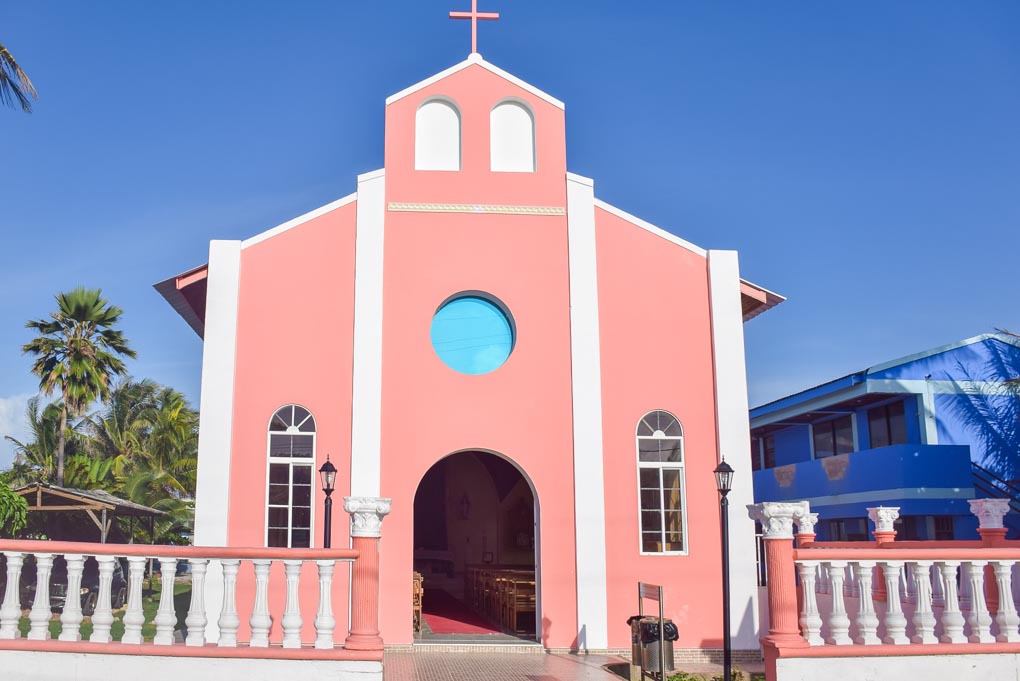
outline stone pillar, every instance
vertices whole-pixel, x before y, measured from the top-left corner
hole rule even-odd
[[[1009,511],[1009,499],[986,498],[968,500],[972,512],[979,520],[978,532],[984,545],[988,547],[1000,547],[1005,546],[1005,536],[1007,531],[1003,522],[1005,516]],[[984,572],[984,590],[988,611],[994,615],[998,615],[999,593],[992,565],[986,565]]]
[[[768,579],[768,602],[770,625],[768,636],[762,642],[773,647],[804,647],[809,646],[799,631],[797,599],[796,572],[793,555],[793,523],[809,513],[809,507],[806,502],[767,502],[747,506],[750,517],[762,524]]]
[[[801,547],[806,543],[814,542],[816,536],[815,527],[819,518],[819,513],[805,512],[798,518],[794,518],[797,525],[797,536],[798,546]],[[809,509],[808,502],[802,502],[805,506]]]
[[[894,527],[895,520],[899,518],[899,507],[888,507],[880,506],[867,508],[868,514],[875,527],[873,533],[876,544],[881,544],[894,541],[896,534]]]
[[[383,641],[379,634],[379,547],[382,519],[391,511],[391,499],[371,497],[344,497],[344,508],[351,516],[352,548],[360,552],[352,570],[351,618],[350,632],[344,646],[352,650],[383,650]]]

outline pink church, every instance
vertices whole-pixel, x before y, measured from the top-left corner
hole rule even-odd
[[[712,472],[722,456],[736,469],[730,519],[733,649],[759,651],[754,524],[741,509],[752,500],[742,323],[784,299],[740,278],[736,252],[705,250],[597,198],[593,180],[567,172],[564,103],[473,54],[468,59],[387,99],[384,168],[358,176],[354,193],[243,241],[212,241],[208,263],[158,284],[156,288],[204,341],[195,544],[207,546],[322,547],[325,499],[316,472],[328,457],[338,467],[333,547],[349,542],[342,496],[393,500],[382,526],[379,561],[381,635],[388,646],[443,642],[444,632],[499,631],[555,649],[630,650],[629,616],[637,611],[637,582],[664,586],[666,614],[679,625],[679,649],[718,650],[722,634],[719,501]],[[518,588],[516,604],[497,607],[495,589],[502,573]],[[335,607],[342,614],[349,608],[346,574],[336,582]],[[310,587],[301,593],[302,610],[315,611],[314,566],[308,566]],[[419,623],[412,595],[415,574],[424,593],[424,623]],[[252,600],[254,576],[241,574],[237,598]],[[344,642],[348,618],[339,615],[335,641]],[[270,605],[279,612],[283,589],[271,594]]]

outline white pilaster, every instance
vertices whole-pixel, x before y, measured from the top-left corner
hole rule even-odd
[[[201,546],[226,546],[228,541],[229,491],[232,439],[232,424],[241,258],[241,241],[211,241],[209,255],[200,411],[200,425],[195,510],[195,544]],[[208,575],[207,594],[210,600],[205,636],[209,641],[219,638],[218,620],[222,594],[222,574],[218,568]]]
[[[608,645],[606,549],[599,324],[594,195],[593,180],[568,173],[567,182],[568,244],[569,262],[574,466],[574,483],[577,589],[578,646],[583,649],[605,649]]]
[[[707,256],[708,260],[718,442],[719,454],[734,468],[733,487],[729,495],[731,507],[740,508],[754,503],[750,451],[750,434],[738,257],[735,251],[709,250]],[[729,513],[732,644],[735,649],[755,649],[759,647],[757,627],[757,601],[754,522],[743,513]]]
[[[354,360],[353,377],[351,495],[378,497],[380,492],[380,452],[381,430],[384,239],[385,211],[385,176],[382,170],[358,176],[358,192],[355,255],[354,330],[353,346]]]

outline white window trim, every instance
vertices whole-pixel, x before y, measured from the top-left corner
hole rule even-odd
[[[302,432],[301,435],[312,435],[312,455],[306,462],[311,468],[311,484],[309,540],[309,548],[316,548],[316,512],[319,493],[316,482],[317,470],[317,424],[312,410],[296,402],[282,405],[273,411],[266,429],[266,456],[264,510],[264,531],[263,544],[268,549],[269,517],[270,468],[271,464],[289,464],[289,489],[288,508],[290,512],[288,534],[288,548],[292,548],[291,544],[293,528],[292,520],[293,508],[293,472],[295,460],[293,457],[273,457],[269,455],[272,434],[290,434],[286,431],[270,431],[272,420],[280,410],[289,407],[299,407],[308,412],[309,416],[316,424],[316,429],[310,433]]]
[[[489,137],[490,145],[489,156],[490,172],[497,173],[526,174],[535,174],[539,172],[538,145],[538,121],[534,110],[528,102],[518,97],[508,97],[499,101],[490,109],[489,130]],[[518,104],[529,114],[531,121],[532,133],[531,137],[532,149],[532,170],[498,170],[493,167],[492,142],[492,130],[491,117],[493,112],[499,107],[509,103]]]
[[[686,485],[686,462],[685,439],[682,423],[672,412],[662,409],[653,409],[646,412],[640,417],[638,425],[635,429],[635,458],[637,465],[637,506],[638,550],[640,556],[689,556],[688,511]],[[660,507],[660,512],[664,530],[665,517],[663,508],[664,498],[661,473],[663,469],[678,469],[680,474],[682,528],[684,549],[680,551],[668,551],[648,552],[643,549],[641,517],[642,510],[641,503],[641,487],[640,472],[642,468],[651,468],[659,471]],[[680,440],[681,460],[678,465],[672,462],[642,462],[640,458],[639,441],[659,439],[652,436],[637,436],[637,430],[640,426],[640,421],[655,411],[660,411],[668,414],[675,419],[681,430],[680,438],[668,437],[663,439]]]

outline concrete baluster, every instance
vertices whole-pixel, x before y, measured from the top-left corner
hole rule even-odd
[[[111,629],[114,619],[112,613],[112,579],[116,558],[109,555],[99,555],[95,557],[98,564],[99,582],[99,588],[96,607],[94,613],[91,617],[93,630],[89,640],[96,643],[107,643],[112,642]]]
[[[935,626],[936,622],[932,608],[932,589],[930,573],[932,561],[917,561],[911,565],[914,586],[915,606],[912,620],[914,632],[910,642],[922,644],[933,644],[938,642],[935,632]]]
[[[869,645],[874,645],[882,643],[877,634],[879,620],[875,611],[872,599],[872,583],[874,570],[876,566],[875,561],[858,561],[853,564],[855,579],[858,585],[859,601],[859,609],[855,619],[857,630],[857,637],[854,642],[858,644]]]
[[[205,629],[208,622],[205,605],[205,578],[209,560],[204,558],[190,558],[188,561],[191,569],[192,585],[191,598],[187,615],[185,621],[188,633],[185,642],[187,646],[198,647],[204,646],[206,642]]]
[[[3,603],[0,607],[0,639],[10,640],[20,638],[20,633],[18,626],[21,614],[21,606],[19,588],[21,573],[24,560],[24,554],[16,552],[3,552],[7,562],[7,578]]]
[[[177,562],[176,558],[159,558],[161,579],[161,589],[159,605],[154,621],[156,625],[156,632],[152,643],[159,645],[171,645],[174,641],[174,631],[177,620],[174,601],[174,590]]]
[[[879,564],[883,571],[886,587],[887,608],[884,619],[886,634],[883,643],[900,645],[909,643],[909,639],[906,634],[906,627],[907,621],[901,608],[899,584],[901,571],[904,565],[903,561],[883,561]]]
[[[125,629],[121,641],[126,644],[139,644],[143,642],[142,629],[145,619],[142,604],[142,585],[144,569],[146,558],[139,556],[129,556],[127,559],[129,568],[128,573],[127,602],[123,621]]]
[[[984,583],[985,577],[984,571],[988,561],[975,561],[964,562],[970,597],[970,606],[967,618],[967,623],[969,631],[968,640],[973,643],[987,643],[995,641],[990,632],[991,619],[985,601]]]
[[[832,607],[828,620],[828,626],[829,634],[825,642],[836,645],[849,645],[853,642],[849,635],[850,620],[845,607],[845,592],[844,585],[846,561],[827,561],[831,584]]]
[[[1015,605],[1011,596],[1012,592],[1012,586],[1011,582],[1012,570],[1015,561],[1010,560],[992,561],[998,592],[1006,597],[999,597],[998,609],[995,619],[998,630],[995,641],[1004,642],[1015,642],[1020,641],[1020,633],[1018,629],[1020,621]]]
[[[334,645],[333,637],[336,623],[332,609],[332,583],[335,566],[335,560],[318,560],[317,564],[319,580],[319,600],[317,614],[314,622],[316,630],[315,647],[321,649],[332,649]]]
[[[802,598],[802,606],[799,621],[800,629],[803,637],[812,646],[824,645],[824,641],[820,634],[822,622],[818,609],[816,593],[816,573],[818,566],[818,561],[804,561],[798,564],[798,572],[800,577]]]
[[[248,646],[255,647],[269,647],[269,635],[273,620],[268,609],[268,589],[270,570],[272,561],[267,559],[255,559],[253,563],[256,582],[255,587],[255,599],[252,614],[249,622],[251,629],[251,638]]]
[[[35,595],[29,617],[31,625],[27,638],[31,640],[50,640],[49,622],[51,618],[50,587],[50,580],[53,564],[53,554],[45,553],[35,554],[36,572]]]
[[[81,554],[67,554],[64,556],[67,572],[67,587],[64,606],[60,617],[61,627],[61,632],[58,638],[62,641],[77,642],[81,640],[80,627],[83,617],[81,605],[81,584],[85,557]]]
[[[964,633],[964,627],[965,621],[962,614],[957,591],[957,572],[960,561],[943,561],[938,564],[938,568],[941,573],[941,580],[944,586],[944,606],[941,619],[942,633],[939,638],[940,643],[966,643],[967,639]]]
[[[299,594],[299,585],[302,560],[284,560],[286,584],[286,600],[284,613],[281,622],[283,630],[283,648],[301,648],[301,630],[303,622],[300,611]]]
[[[221,559],[220,563],[223,577],[223,590],[221,611],[218,619],[219,637],[217,644],[220,647],[237,647],[237,634],[240,624],[240,619],[237,612],[236,597],[236,591],[237,577],[240,561],[239,559]]]

